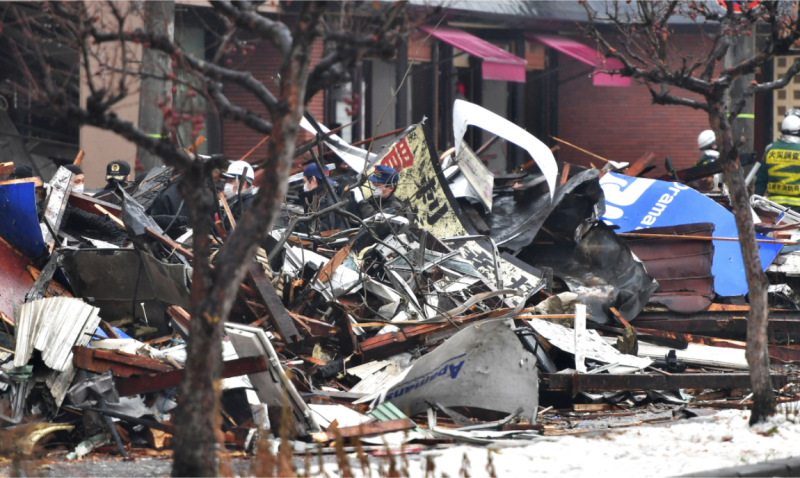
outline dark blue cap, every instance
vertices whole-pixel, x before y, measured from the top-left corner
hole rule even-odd
[[[316,163],[312,163],[305,167],[303,172],[304,176],[309,177],[315,177],[320,180],[324,178],[318,167]],[[328,173],[326,168],[325,175],[329,174]]]
[[[373,174],[368,178],[372,182],[385,184],[391,186],[396,186],[398,182],[399,176],[397,172],[394,168],[388,166],[382,165],[377,165],[374,169]]]

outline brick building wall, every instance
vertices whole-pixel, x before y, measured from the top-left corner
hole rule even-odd
[[[593,87],[591,78],[586,75],[567,82],[559,87],[558,98],[558,137],[562,139],[610,160],[632,162],[651,150],[656,156],[658,168],[647,176],[664,173],[664,158],[669,155],[676,170],[693,166],[700,156],[697,146],[697,138],[700,132],[709,128],[707,113],[682,106],[653,105],[648,88],[632,80],[631,87]],[[557,157],[566,162],[588,166],[592,163],[600,169],[604,165],[602,161],[562,144]],[[577,61],[560,53],[559,58],[559,80],[563,81],[590,67],[584,65],[568,65]],[[697,42],[699,35],[676,35],[674,42],[677,48],[689,51]],[[692,98],[697,96],[675,90],[676,95]]]
[[[280,57],[276,49],[271,43],[264,41],[250,43],[255,47],[255,51],[246,51],[246,55],[240,51],[228,57],[233,61],[232,67],[242,71],[250,71],[256,79],[264,83],[271,92],[277,96],[278,92],[278,87],[273,79],[277,77],[280,70]],[[240,122],[229,120],[222,120],[222,152],[232,159],[239,159],[254,147],[263,139],[263,135],[248,128]],[[269,113],[254,96],[242,88],[235,85],[225,85],[225,94],[232,103],[260,114],[265,118],[269,119]],[[319,92],[308,105],[309,109],[320,122],[324,119],[324,92]],[[311,68],[323,57],[323,42],[318,38],[313,47],[311,61]],[[264,158],[267,151],[267,146],[266,142],[248,157],[249,161]],[[301,140],[307,140],[311,136],[301,131]]]

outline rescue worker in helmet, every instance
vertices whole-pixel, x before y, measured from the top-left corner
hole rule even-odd
[[[763,196],[766,191],[770,200],[796,211],[800,212],[800,117],[792,114],[785,117],[781,126],[781,135],[778,140],[768,146],[761,161],[761,166],[757,174],[755,194]]]
[[[698,147],[702,155],[700,159],[696,162],[695,166],[702,166],[710,164],[719,159],[720,153],[717,148],[715,132],[711,130],[704,130],[698,137]],[[724,182],[725,178],[723,173],[718,173],[710,177],[693,182],[692,186],[701,191],[708,192],[715,192],[724,187]]]
[[[330,196],[328,190],[323,181],[327,181],[333,190],[338,184],[328,177],[328,171],[321,172],[316,164],[312,163],[305,167],[303,174],[303,190],[300,194],[300,200],[306,214],[313,213],[327,208],[333,205],[334,201]],[[332,213],[319,216],[309,223],[298,225],[298,231],[305,233],[320,232],[334,230],[342,230],[347,228],[347,224],[339,214]]]
[[[243,215],[249,208],[258,189],[252,186],[255,178],[253,169],[251,165],[245,161],[232,161],[226,172],[220,174],[220,177],[225,181],[223,192],[232,214],[235,220],[239,221]],[[226,218],[222,221],[225,226],[226,230],[230,230],[230,223]]]
[[[697,162],[695,166],[700,166],[709,164],[717,160],[720,154],[717,148],[715,132],[711,130],[705,130],[698,136],[698,147],[702,155],[700,159]]]
[[[394,168],[383,165],[377,165],[369,179],[372,196],[368,199],[364,198],[360,188],[353,189],[353,195],[357,203],[360,217],[364,219],[368,218],[380,212],[395,215],[399,215],[404,207],[403,202],[394,195],[398,183],[399,177],[398,173]]]

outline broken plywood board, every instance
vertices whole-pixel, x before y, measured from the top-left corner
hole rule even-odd
[[[45,246],[51,249],[55,239],[51,233],[50,228],[57,234],[69,197],[72,186],[73,173],[62,166],[58,170],[49,183],[50,187],[50,191],[45,201],[44,212],[40,226]]]
[[[653,363],[651,359],[623,354],[611,346],[594,330],[587,330],[582,333],[580,344],[584,358],[608,364],[618,364],[623,367],[615,367],[612,371],[620,372],[619,368],[636,369],[642,369]],[[532,319],[527,321],[534,329],[538,333],[554,346],[568,353],[575,354],[575,337],[574,330],[557,324],[538,319]]]

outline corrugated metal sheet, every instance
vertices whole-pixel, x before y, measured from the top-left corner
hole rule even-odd
[[[650,302],[659,303],[676,312],[690,313],[706,309],[710,305],[714,295],[714,277],[711,273],[714,250],[713,241],[673,239],[624,238],[624,242],[644,264],[648,274],[655,278],[659,284],[659,289],[650,297]],[[649,234],[712,236],[715,226],[710,223],[701,223],[670,227],[651,228],[645,231]]]
[[[99,309],[91,306],[78,299],[63,297],[42,299],[24,304],[17,309],[19,313],[16,329],[16,345],[14,365],[18,367],[26,365],[30,359],[34,349],[42,352],[42,359],[49,368],[61,372],[68,372],[72,364],[72,348],[76,345],[86,345],[90,337],[99,324]]]

